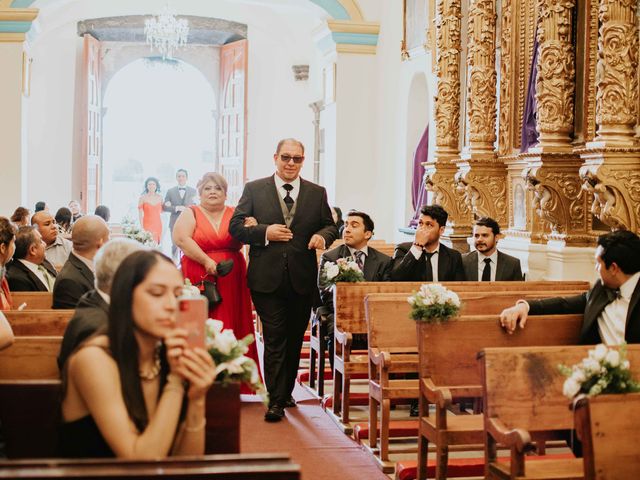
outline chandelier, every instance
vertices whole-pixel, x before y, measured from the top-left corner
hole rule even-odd
[[[188,20],[184,19],[177,19],[174,11],[170,10],[168,3],[159,15],[150,18],[145,20],[145,28],[146,42],[152,49],[156,48],[162,56],[163,60],[172,59],[172,55],[173,51],[186,45],[189,32]]]

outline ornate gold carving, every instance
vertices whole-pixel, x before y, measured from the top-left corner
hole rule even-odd
[[[498,171],[491,172],[488,168],[480,170],[484,173],[479,173],[473,168],[458,171],[455,177],[456,189],[461,192],[467,207],[476,217],[488,216],[496,220],[501,226],[508,226],[507,211],[507,196],[506,173],[503,167],[499,167]]]
[[[470,135],[469,135],[471,151],[493,151],[493,145],[495,141],[496,101],[495,41],[495,33],[496,19],[494,7],[494,0],[471,0],[469,5],[468,36],[469,40],[467,60],[469,68],[469,83],[467,100]]]
[[[436,145],[436,152],[457,153],[459,146],[460,88],[460,73],[459,69],[461,45],[460,35],[461,21],[461,5],[460,0],[438,0],[437,7],[436,36],[437,64],[436,71],[438,79],[437,88],[437,95],[435,99]]]
[[[638,99],[638,80],[637,76],[638,58],[638,33],[636,12],[637,0],[601,0],[599,11],[600,27],[598,45],[598,60],[596,74],[597,91],[596,96],[596,120],[599,126],[596,140],[632,145],[634,141],[634,127],[637,119]]]
[[[464,198],[454,187],[454,177],[456,172],[456,168],[452,163],[445,164],[444,162],[436,164],[427,164],[425,167],[426,190],[432,192],[434,195],[432,203],[441,205],[449,214],[449,221],[456,234],[462,231],[469,233],[471,229],[471,215]]]
[[[510,153],[512,148],[512,117],[513,119],[512,111],[513,105],[511,97],[513,93],[512,66],[512,45],[513,41],[512,34],[512,0],[503,0],[502,6],[501,35],[500,85],[499,139],[498,153],[501,155],[506,155]]]
[[[585,143],[591,141],[595,138],[596,132],[596,70],[598,50],[598,14],[599,0],[590,0],[590,10],[587,14],[587,26],[589,34],[585,40],[588,44],[586,47],[589,53],[587,58],[588,80],[588,88],[586,92],[584,108],[586,111],[586,124],[583,126]]]
[[[574,115],[574,101],[575,79],[574,48],[571,42],[572,28],[572,10],[575,4],[574,0],[538,0],[538,8],[539,12],[537,38],[539,43],[538,52],[536,89],[537,111],[537,122],[540,146],[568,146],[573,129]]]

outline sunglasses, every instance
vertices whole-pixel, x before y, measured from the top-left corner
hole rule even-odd
[[[293,156],[286,154],[281,154],[280,157],[283,162],[288,163],[292,160],[293,160],[295,164],[299,164],[303,162],[305,158],[304,156]]]

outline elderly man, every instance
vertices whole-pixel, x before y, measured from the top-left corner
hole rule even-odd
[[[77,305],[76,310],[67,327],[64,334],[58,359],[58,365],[61,371],[69,356],[80,343],[99,329],[107,326],[111,287],[114,275],[120,264],[130,253],[147,248],[134,240],[123,238],[119,238],[106,242],[95,255],[94,259],[95,265],[95,289],[90,290],[81,297]]]
[[[53,290],[53,309],[74,309],[78,301],[83,294],[94,288],[94,258],[99,248],[109,240],[109,230],[105,221],[100,217],[92,215],[79,218],[74,225],[72,232],[72,238],[73,250],[56,279]]]
[[[31,219],[32,226],[36,226],[41,235],[46,246],[45,251],[45,255],[48,261],[59,271],[67,260],[72,249],[72,245],[70,241],[65,239],[59,234],[54,217],[47,211],[41,211],[34,214]]]
[[[52,291],[57,273],[53,266],[45,258],[45,244],[38,230],[32,226],[18,228],[15,241],[15,250],[12,261],[7,264],[6,276],[10,291]]]

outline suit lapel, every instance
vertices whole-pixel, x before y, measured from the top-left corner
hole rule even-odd
[[[18,260],[16,260],[16,266],[22,270],[26,274],[29,279],[39,291],[47,291],[47,287],[28,267]],[[45,260],[45,268],[49,269],[46,266],[47,260]]]
[[[72,252],[70,255],[70,259],[75,268],[77,268],[83,277],[93,286],[94,281],[93,274],[87,265],[75,255]]]
[[[465,267],[466,277],[467,275],[467,280],[472,281],[478,281],[478,254],[477,250],[470,253],[467,260]]]
[[[266,187],[265,192],[266,196],[271,204],[273,209],[278,212],[281,219],[281,223],[285,225],[285,221],[280,202],[278,197],[279,193],[275,184],[274,175],[267,178],[265,182]]]
[[[376,272],[377,266],[377,256],[375,250],[370,247],[368,249],[368,254],[365,260],[364,269],[363,275],[364,273],[365,280],[369,281],[373,280]]]
[[[631,297],[629,306],[626,319],[626,324],[625,331],[626,333],[632,314],[632,313],[637,306],[640,299],[640,282],[639,280]]]
[[[306,185],[306,181],[300,178],[300,185],[295,208],[296,212],[303,211],[304,207],[304,203],[308,195],[308,189]],[[300,216],[294,214],[293,219],[291,223],[291,227],[298,222],[296,221]]]
[[[43,265],[48,272],[54,277],[54,280],[57,276],[57,271],[49,261],[45,259],[43,262]]]
[[[440,243],[438,257],[438,282],[442,282],[446,275],[449,269],[449,265],[450,261],[449,254],[447,247],[441,244]]]
[[[504,256],[499,250],[498,253],[497,258],[496,273],[495,280],[498,281],[504,278],[505,278],[505,270],[506,268]]]
[[[605,291],[605,287],[598,281],[591,291],[588,300],[584,315],[584,320],[582,329],[583,335],[590,330],[603,310],[609,302],[608,298]]]

